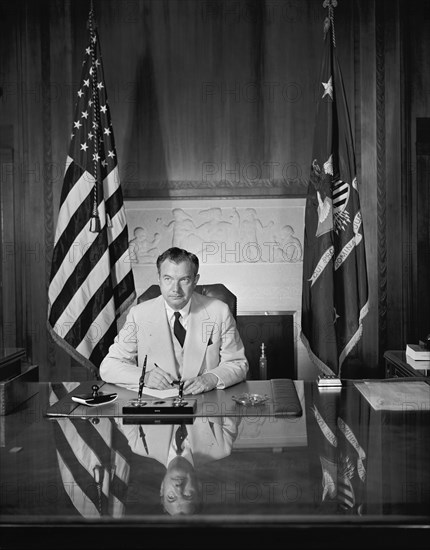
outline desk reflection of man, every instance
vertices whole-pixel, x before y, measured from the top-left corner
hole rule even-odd
[[[219,460],[230,455],[233,443],[237,437],[240,418],[228,417],[195,418],[194,424],[156,425],[122,425],[122,419],[117,420],[120,429],[126,437],[133,453],[156,460],[166,468],[160,488],[160,497],[163,510],[172,515],[197,513],[202,505],[202,497],[201,484],[198,473],[199,467],[210,461]]]

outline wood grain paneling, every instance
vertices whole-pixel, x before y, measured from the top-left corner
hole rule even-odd
[[[254,1],[140,0],[134,1],[98,0],[95,5],[122,182],[127,196],[224,196],[228,194],[258,196],[305,195],[312,144],[316,79],[320,61],[323,9],[320,1]],[[385,347],[403,348],[407,340],[420,337],[426,326],[425,299],[426,287],[421,274],[428,274],[428,232],[428,158],[415,155],[416,119],[428,117],[430,109],[430,45],[427,2],[356,0],[338,3],[335,13],[337,46],[349,100],[355,134],[369,277],[370,309],[356,354],[362,363],[376,370]],[[3,241],[14,231],[13,283],[3,277],[3,304],[7,318],[16,318],[16,345],[26,347],[31,360],[40,364],[41,379],[69,379],[86,376],[46,339],[46,294],[55,225],[85,41],[88,1],[24,0],[0,5],[0,53],[2,60],[2,126],[11,128],[8,139],[0,144],[13,158],[13,192],[2,178],[3,218]]]
[[[376,56],[375,11],[374,2],[370,1],[359,2],[357,7],[358,33],[358,40],[356,65],[357,69],[356,78],[357,83],[356,92],[356,102],[359,111],[357,117],[359,123],[357,137],[359,154],[358,161],[358,169],[360,185],[360,192],[367,260],[369,291],[369,312],[364,322],[362,339],[359,344],[361,358],[364,364],[374,369],[378,364],[378,259],[377,222],[377,177],[376,94]]]

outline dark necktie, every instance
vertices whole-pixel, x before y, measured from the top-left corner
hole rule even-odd
[[[174,324],[174,333],[181,346],[182,347],[183,347],[185,339],[186,334],[186,330],[185,329],[179,320],[180,316],[181,318],[181,314],[179,311],[175,311],[177,312],[174,312],[175,319]]]
[[[182,454],[183,450],[183,442],[187,436],[187,429],[185,424],[181,424],[177,429],[175,434],[176,450],[177,454]]]
[[[149,449],[146,440],[145,432],[144,432],[142,427],[139,423],[139,434],[142,440],[146,453],[149,454]]]

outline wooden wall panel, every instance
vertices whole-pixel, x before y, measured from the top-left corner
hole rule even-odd
[[[405,30],[407,41],[407,48],[405,52],[405,59],[408,70],[405,76],[409,91],[408,146],[410,153],[407,164],[408,172],[408,189],[411,195],[410,208],[406,214],[409,232],[406,252],[410,255],[411,275],[407,294],[409,301],[406,306],[409,312],[406,336],[409,342],[416,342],[430,332],[430,290],[428,282],[430,271],[430,207],[429,200],[430,178],[429,160],[430,156],[430,130],[429,126],[430,114],[430,35],[428,31],[430,24],[430,5],[424,0],[416,0],[410,7],[404,6],[408,24]]]
[[[404,339],[404,324],[402,320],[402,289],[405,277],[405,272],[402,267],[403,246],[398,244],[405,242],[402,232],[402,165],[404,141],[402,137],[402,99],[404,92],[404,79],[399,77],[399,67],[402,71],[401,54],[402,46],[401,23],[398,6],[391,2],[385,2],[383,11],[380,15],[384,26],[384,39],[383,48],[385,81],[384,94],[384,112],[383,129],[385,151],[384,158],[385,162],[384,175],[386,221],[385,225],[386,239],[385,268],[386,293],[385,298],[386,315],[383,330],[380,330],[379,355],[381,361],[384,350],[397,348]]]
[[[126,197],[198,195],[253,194],[305,194],[312,146],[311,136],[315,115],[315,97],[323,36],[322,27],[326,12],[318,2],[285,2],[237,1],[204,2],[193,0],[171,0],[167,2],[146,0],[134,3],[135,10],[122,13],[117,2],[95,3],[107,84],[117,145],[121,179]],[[337,15],[339,53],[345,69],[347,88],[352,100],[353,78],[352,50],[352,7],[347,2]],[[76,46],[84,39],[82,29],[86,14],[81,3],[72,3],[73,40]],[[79,61],[73,59],[74,80],[78,78]]]
[[[45,249],[45,295],[47,296],[55,231],[58,214],[65,165],[73,119],[74,103],[77,86],[73,79],[72,66],[72,55],[74,43],[72,39],[71,2],[56,1],[50,3],[49,10],[42,23],[42,36],[41,47],[44,90],[43,102],[44,124],[44,164],[45,168],[44,189]],[[56,344],[46,331],[46,377],[55,380],[87,379],[85,369],[79,366]]]
[[[145,199],[162,191],[172,196],[211,196],[229,193],[267,196],[305,193],[311,149],[316,80],[319,68],[324,11],[319,1],[250,1],[144,0],[128,1],[96,0],[95,4],[119,161],[120,178],[129,197],[141,193]],[[430,57],[425,2],[359,0],[338,3],[335,13],[337,46],[354,120],[369,277],[370,311],[365,321],[363,338],[356,351],[367,366],[376,369],[385,347],[402,348],[408,338],[418,338],[417,309],[420,298],[414,285],[418,279],[417,235],[425,214],[417,211],[417,168],[414,149],[416,117],[427,117],[430,107],[428,65]],[[14,204],[10,204],[14,227],[16,344],[25,346],[33,362],[39,362],[43,379],[69,379],[86,376],[48,340],[45,327],[50,258],[77,88],[86,36],[88,1],[24,0],[0,5],[0,52],[3,62],[2,126],[12,127],[1,147],[12,150],[14,162]]]
[[[378,279],[377,202],[377,147],[376,124],[376,59],[375,55],[376,47],[375,11],[373,1],[359,2],[357,17],[359,21],[358,46],[356,102],[359,106],[357,139],[359,146],[358,168],[360,184],[361,202],[367,258],[369,293],[369,312],[364,323],[362,340],[359,344],[363,361],[367,365],[374,369],[378,364]]]
[[[1,228],[0,251],[0,306],[1,304],[0,313],[2,321],[0,324],[0,347],[17,347],[17,337],[16,330],[17,324],[15,304],[17,291],[16,280],[15,229],[13,211],[10,206],[14,204],[13,168],[13,149],[1,147],[0,152],[1,180],[0,178],[0,210]],[[2,139],[7,139],[1,131]]]
[[[43,136],[45,121],[43,115],[43,92],[41,44],[41,25],[28,24],[37,20],[42,15],[39,6],[34,3],[26,3],[18,23],[17,31],[21,40],[18,61],[18,66],[22,77],[18,105],[20,122],[18,156],[22,169],[19,174],[16,189],[18,194],[17,207],[14,214],[19,221],[21,252],[23,322],[24,332],[24,345],[29,356],[37,359],[43,373],[46,363],[46,343],[44,321],[46,316],[45,255],[45,229],[43,191],[45,173]]]

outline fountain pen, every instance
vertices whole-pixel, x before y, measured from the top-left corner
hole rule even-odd
[[[140,376],[139,382],[138,399],[140,400],[142,396],[142,393],[144,385],[144,380],[146,371],[147,359],[147,355],[145,355],[144,363],[143,364],[141,378]]]

